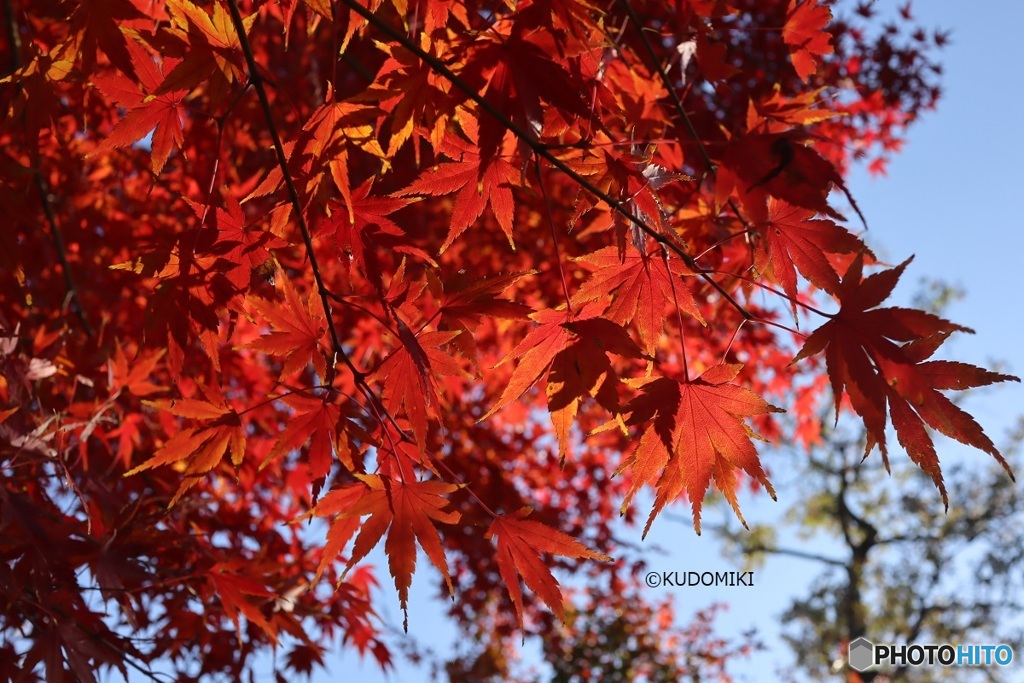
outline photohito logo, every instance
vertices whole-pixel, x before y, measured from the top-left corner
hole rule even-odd
[[[886,665],[893,666],[905,666],[940,665],[946,667],[976,667],[1007,666],[1013,661],[1014,652],[1010,646],[1003,644],[970,645],[934,644],[875,644],[865,638],[861,637],[850,642],[848,649],[848,660],[850,667],[859,672]]]

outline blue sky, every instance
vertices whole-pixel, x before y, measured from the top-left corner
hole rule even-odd
[[[948,317],[977,331],[976,336],[960,335],[945,345],[943,357],[991,367],[993,360],[1005,361],[1008,372],[1024,373],[1021,312],[1024,228],[1018,197],[1024,190],[1024,126],[1012,123],[1024,108],[1024,61],[1021,56],[1024,4],[1007,0],[973,3],[951,0],[924,0],[913,4],[914,16],[928,29],[952,29],[951,44],[942,52],[944,96],[937,112],[927,113],[912,130],[903,152],[891,162],[888,177],[872,178],[862,171],[853,172],[849,186],[871,225],[866,238],[881,258],[895,264],[914,253],[916,257],[894,297],[897,304],[909,305],[921,277],[938,277],[964,288],[968,296],[947,310]],[[754,588],[676,589],[677,609],[682,619],[715,600],[733,604],[717,623],[726,637],[755,625],[770,649],[732,670],[740,680],[759,681],[758,672],[771,671],[791,657],[777,638],[779,614],[818,570],[797,560],[775,559],[757,573]],[[687,524],[660,519],[647,540],[652,570],[719,570],[738,569],[720,557],[715,540],[707,534],[698,539]],[[456,632],[444,617],[444,606],[433,599],[437,581],[428,562],[420,561],[410,600],[410,633],[443,655],[451,646]],[[1012,383],[967,400],[966,405],[998,443],[1024,406],[1024,388]],[[314,679],[331,682],[340,672],[364,682],[429,680],[425,670],[402,666],[387,679],[372,664],[347,653],[329,658],[327,671]],[[382,555],[373,560],[381,570],[378,606],[390,624],[401,624],[401,615]],[[784,506],[763,498],[743,501],[745,516],[752,522],[769,522]],[[940,457],[988,458],[937,437]],[[898,5],[894,0],[878,0],[876,5],[882,13],[893,13]],[[672,550],[666,557],[655,552],[656,546]],[[780,499],[789,493],[777,485]],[[786,479],[785,472],[777,472],[780,483]],[[897,467],[907,462],[896,456]],[[953,506],[957,491],[950,491]]]

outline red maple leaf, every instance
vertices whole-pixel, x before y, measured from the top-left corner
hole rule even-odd
[[[523,130],[540,134],[544,126],[544,106],[566,118],[587,117],[589,113],[580,94],[580,85],[565,67],[562,42],[555,33],[539,26],[532,26],[528,29],[518,22],[502,22],[492,27],[483,41],[475,41],[462,74],[493,108],[506,114]],[[473,140],[479,140],[479,153],[486,166],[501,149],[508,129],[494,117],[484,114],[478,118],[480,125],[479,138],[474,133]],[[509,36],[501,35],[501,31],[509,31]]]
[[[597,315],[602,304],[592,303],[578,311],[560,310],[539,311],[529,317],[541,324],[529,333],[496,367],[515,359],[519,361],[499,398],[481,419],[486,419],[525,393],[545,372],[549,372],[547,392],[548,404],[563,458],[568,451],[569,432],[582,398],[589,395],[610,411],[617,410],[616,376],[606,353],[610,352],[624,357],[639,358],[643,355],[621,325]]]
[[[626,407],[631,416],[625,421],[629,425],[647,425],[634,451],[619,467],[616,474],[630,468],[632,477],[629,491],[623,503],[623,511],[639,488],[656,480],[656,501],[643,532],[646,536],[654,519],[664,507],[685,492],[691,504],[696,532],[700,534],[700,517],[703,500],[712,480],[730,503],[739,518],[743,520],[736,498],[739,470],[744,472],[760,483],[774,499],[774,491],[762,468],[751,438],[758,438],[742,418],[782,411],[768,403],[751,391],[731,382],[743,367],[738,364],[713,366],[694,380],[677,380],[666,377],[645,381],[638,396]]]
[[[90,73],[95,67],[97,50],[103,52],[111,63],[129,77],[145,77],[137,71],[139,64],[129,53],[133,41],[127,39],[121,24],[146,17],[130,0],[83,0],[69,18],[69,31],[71,40],[63,47],[71,52],[63,54],[63,58],[73,62],[80,58],[83,70]]]
[[[280,399],[294,412],[263,464],[300,448],[308,442],[308,467],[311,480],[318,483],[330,472],[334,453],[349,471],[355,471],[351,445],[344,438],[344,424],[341,407],[325,398],[316,398],[293,394]]]
[[[403,229],[389,216],[415,200],[371,195],[374,178],[370,178],[352,191],[350,204],[345,207],[333,201],[332,217],[321,227],[321,232],[332,236],[339,254],[345,263],[353,261],[370,281],[379,295],[383,297],[383,274],[385,266],[380,254],[390,251],[419,257],[432,263],[426,252],[412,245]]]
[[[764,237],[758,244],[755,254],[755,268],[760,272],[767,272],[769,268],[788,296],[795,301],[797,294],[795,268],[799,270],[814,286],[835,295],[840,286],[840,278],[827,254],[849,254],[865,251],[870,254],[860,239],[828,219],[811,219],[815,211],[794,206],[782,200],[770,197],[765,211],[751,211],[751,219]]]
[[[831,35],[824,29],[831,20],[831,11],[827,6],[818,4],[818,0],[791,0],[783,33],[783,39],[790,48],[792,63],[799,77],[805,81],[817,70],[817,58],[832,53]]]
[[[399,336],[401,343],[380,365],[369,378],[383,382],[382,398],[385,406],[393,415],[403,411],[411,425],[418,444],[425,445],[429,415],[437,416],[440,404],[435,375],[456,376],[468,376],[456,360],[439,348],[450,342],[460,331],[437,331],[414,334],[404,322],[396,317]]]
[[[640,252],[630,246],[622,256],[616,247],[606,247],[577,259],[595,267],[594,271],[573,297],[574,302],[585,303],[611,297],[611,304],[604,315],[614,322],[624,326],[635,321],[645,354],[653,355],[662,331],[666,307],[673,299],[673,284],[669,278],[678,277],[674,289],[681,311],[706,324],[688,287],[683,284],[681,276],[694,275],[680,260],[670,260],[673,270],[671,274],[664,260],[659,255]]]
[[[492,156],[485,164],[477,142],[477,126],[470,118],[461,123],[472,142],[468,142],[459,135],[449,132],[439,150],[442,155],[454,160],[439,164],[423,173],[408,187],[398,192],[398,196],[421,195],[437,196],[456,193],[449,232],[439,251],[444,252],[466,229],[470,227],[489,204],[510,245],[514,248],[513,229],[514,202],[511,187],[519,183],[519,174],[511,164],[500,156]]]
[[[119,341],[115,345],[114,357],[108,361],[109,382],[111,390],[115,394],[121,391],[126,390],[136,396],[146,396],[167,390],[149,381],[152,374],[166,352],[162,350],[141,352],[130,362],[125,354],[123,347]]]
[[[526,318],[531,309],[524,304],[498,296],[524,276],[530,273],[514,273],[481,279],[469,279],[464,272],[460,272],[442,282],[438,280],[432,282],[441,303],[439,328],[444,329],[460,330],[466,332],[454,338],[451,342],[478,367],[476,342],[473,334],[482,320],[486,318],[517,319]]]
[[[103,93],[116,102],[118,106],[128,110],[127,114],[106,138],[90,152],[88,156],[113,149],[134,144],[152,131],[151,156],[151,167],[154,174],[160,174],[173,148],[181,149],[184,139],[181,116],[181,100],[187,93],[186,89],[174,89],[156,94],[164,78],[153,58],[134,40],[128,40],[126,46],[142,89],[128,76],[121,74],[94,77],[93,81]],[[163,68],[170,70],[178,64],[178,59],[164,58]]]
[[[836,417],[844,394],[867,428],[866,456],[877,443],[888,465],[885,435],[887,405],[899,440],[910,456],[934,481],[946,503],[947,499],[937,455],[924,427],[925,423],[944,434],[993,455],[1009,472],[1008,465],[977,423],[937,390],[975,387],[1002,381],[1020,381],[1015,377],[991,372],[967,364],[942,361],[926,362],[953,331],[973,331],[921,310],[891,307],[877,308],[891,293],[912,257],[899,266],[862,278],[863,258],[858,254],[847,271],[837,292],[842,307],[831,319],[813,332],[797,355],[795,361],[823,352],[835,399]]]
[[[245,215],[240,204],[232,196],[226,200],[226,209],[217,207],[212,216],[208,214],[207,207],[186,200],[200,219],[206,218],[207,222],[215,226],[218,232],[217,240],[207,252],[218,256],[214,267],[222,273],[235,288],[242,291],[248,289],[253,277],[264,271],[269,265],[273,265],[273,258],[270,250],[288,246],[287,242],[268,230],[255,229],[245,225]]]
[[[283,356],[285,360],[281,373],[282,377],[294,374],[311,362],[320,378],[326,376],[326,359],[320,348],[321,340],[327,332],[327,323],[321,299],[316,292],[311,292],[304,302],[287,277],[278,278],[285,297],[284,304],[255,297],[249,298],[251,305],[273,326],[271,333],[247,343],[247,348],[277,356]]]
[[[321,503],[325,510],[338,509],[337,513],[342,519],[370,516],[363,524],[356,539],[351,556],[346,566],[346,572],[369,553],[377,544],[387,530],[385,551],[389,559],[389,568],[394,580],[405,616],[404,625],[408,630],[408,591],[415,568],[417,542],[444,578],[450,593],[454,592],[443,548],[435,523],[454,524],[460,519],[460,512],[445,510],[450,504],[446,496],[458,490],[459,486],[434,480],[406,482],[374,475],[357,475],[366,490],[357,498],[351,489],[343,497],[327,495]],[[351,504],[347,509],[339,509],[342,502]]]
[[[531,511],[527,508],[514,516],[500,515],[493,520],[484,537],[496,539],[498,568],[513,604],[521,628],[523,623],[523,600],[519,580],[520,575],[526,584],[552,611],[562,621],[565,617],[564,600],[558,583],[542,558],[541,552],[570,558],[599,560],[609,562],[612,558],[591,550],[572,537],[536,521],[521,518]]]
[[[225,613],[232,622],[241,639],[239,619],[240,614],[263,630],[276,645],[277,639],[276,627],[266,618],[260,606],[275,595],[263,585],[249,577],[238,572],[234,562],[228,562],[215,565],[206,575],[209,587],[219,598]],[[259,598],[256,602],[251,598]]]

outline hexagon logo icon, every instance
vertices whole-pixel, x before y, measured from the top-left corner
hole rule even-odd
[[[849,643],[848,654],[849,665],[855,670],[859,672],[865,671],[872,666],[873,660],[874,644],[862,636]]]

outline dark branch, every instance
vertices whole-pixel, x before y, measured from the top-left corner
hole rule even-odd
[[[574,181],[657,242],[676,254],[689,268],[697,273],[747,320],[759,320],[696,263],[692,257],[672,238],[652,228],[626,208],[625,203],[610,196],[574,170],[563,161],[551,153],[547,147],[518,125],[464,81],[439,59],[423,50],[418,44],[385,22],[354,0],[341,0],[351,11],[361,16],[376,28],[414,54],[439,74],[445,77],[456,87],[535,153]]]

